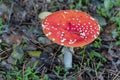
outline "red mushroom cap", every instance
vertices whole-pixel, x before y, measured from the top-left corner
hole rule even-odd
[[[48,16],[44,19],[42,23],[43,29],[43,31],[47,37],[56,43],[62,45],[70,47],[83,47],[83,46],[88,44],[95,40],[96,39],[100,32],[100,27],[97,21],[89,15],[87,13],[75,10],[62,10],[60,11],[54,12],[54,13]]]

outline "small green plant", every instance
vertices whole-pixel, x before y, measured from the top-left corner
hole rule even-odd
[[[36,67],[38,63],[39,62],[35,62],[33,66],[34,67],[29,67],[25,70],[24,75],[24,79],[27,80],[36,80],[34,79],[38,80],[39,78],[36,74],[36,72],[34,70]]]
[[[120,41],[117,41],[116,44],[118,47],[120,45]],[[120,39],[119,38],[119,40],[120,40]]]
[[[48,80],[48,78],[49,78],[47,74],[46,74],[41,78],[38,80]]]
[[[57,73],[57,76],[60,76],[60,72],[65,70],[65,68],[61,68],[60,66],[56,66],[55,68]]]
[[[87,64],[89,65],[91,61],[95,58],[98,58],[99,60],[97,64],[96,70],[98,70],[102,63],[107,61],[106,58],[105,58],[99,53],[95,51],[91,51],[93,52],[90,52],[89,57],[87,60]]]
[[[7,78],[4,80],[22,80],[22,74],[21,76],[22,72],[23,71],[16,69],[12,70],[14,71],[9,72],[9,74],[6,74],[5,78]]]
[[[63,71],[69,70],[68,69],[63,67],[57,66],[56,65],[55,69],[57,73],[57,74],[55,75],[60,76],[60,73]],[[63,78],[66,78],[66,74],[67,76],[66,72],[63,76]]]
[[[101,46],[102,39],[99,37],[94,41],[93,46],[96,48],[100,48]]]
[[[103,57],[105,56],[103,56],[99,53],[95,51],[90,52],[90,55],[89,56],[91,60],[95,57],[98,57],[99,58],[101,62],[106,62],[106,58]]]
[[[77,70],[79,70],[79,68],[80,68],[78,64],[73,64],[73,68]]]
[[[0,3],[4,2],[2,1],[4,0],[0,0]]]
[[[84,46],[81,50],[78,55],[82,57],[82,61],[83,63],[83,61],[85,58],[86,46]],[[82,63],[81,63],[81,64],[82,64]]]
[[[120,11],[118,11],[116,16],[112,17],[113,18],[109,19],[117,25],[117,28],[112,32],[112,36],[115,36],[116,40],[117,38],[116,45],[120,45]]]
[[[2,23],[2,18],[0,18],[0,33],[1,35],[6,27],[7,26]]]
[[[116,0],[118,1],[114,0],[104,0],[103,3],[103,5],[98,5],[97,8],[98,8],[97,13],[104,17],[105,17],[111,20],[112,19],[113,19],[116,12],[115,11],[117,10],[114,10],[120,6],[119,3],[120,5],[120,1]]]
[[[96,75],[104,73],[104,70],[103,72],[99,71],[100,67],[104,64],[103,63],[107,61],[105,57],[104,59],[104,56],[103,56],[99,53],[93,50],[93,51],[90,52],[89,57],[87,60],[87,64],[89,67],[89,72],[94,72]]]
[[[25,71],[21,70],[19,70],[17,66],[14,65],[14,69],[10,71],[9,70],[6,74],[4,71],[0,71],[0,74],[5,76],[5,80],[48,80],[48,75],[46,74],[42,77],[38,76],[36,72],[35,71],[36,65],[37,67],[38,62],[35,62],[33,66],[34,67],[27,67],[27,69]]]
[[[87,8],[87,6],[84,6],[83,3],[84,3],[88,4],[89,2],[89,0],[83,0],[85,1],[81,0],[78,0],[78,3],[77,1],[75,2],[74,0],[70,0],[69,10],[70,9],[80,10],[82,8],[84,10],[88,9]]]
[[[61,71],[64,69],[59,66],[56,66],[55,68],[57,72],[57,76],[59,76]]]
[[[120,1],[116,0],[104,0],[103,3],[104,6],[100,5],[97,6],[98,10],[97,11],[98,14],[106,18],[108,18],[109,22],[110,20],[111,22],[116,24],[117,26],[117,28],[111,32],[113,33],[111,34],[114,39],[117,39],[116,44],[116,45],[120,45],[120,9],[119,11],[120,4],[119,6],[120,2]],[[95,42],[94,46],[97,47],[97,43]]]
[[[8,45],[9,44],[3,42],[1,43],[0,44],[0,52],[3,51],[3,47],[7,47]]]

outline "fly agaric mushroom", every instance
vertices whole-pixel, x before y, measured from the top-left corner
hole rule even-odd
[[[70,68],[72,67],[72,56],[71,52],[74,52],[73,47],[82,47],[90,43],[95,40],[98,36],[100,32],[100,27],[97,21],[88,14],[87,13],[76,10],[60,10],[62,11],[58,11],[51,14],[46,17],[42,22],[43,31],[48,38],[54,42],[61,45],[71,48],[69,51],[64,48],[63,48],[62,52],[66,52],[64,54],[64,63],[65,67]],[[67,57],[68,56],[70,57]]]

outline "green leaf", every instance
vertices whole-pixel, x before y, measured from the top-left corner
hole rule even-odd
[[[59,0],[59,2],[64,2],[64,0]]]
[[[90,53],[90,59],[94,58],[94,53],[92,53],[94,52]]]
[[[113,7],[113,5],[111,1],[112,0],[104,0],[104,6],[107,11]]]
[[[30,56],[33,57],[39,57],[41,53],[41,51],[27,51]]]
[[[92,50],[90,57],[91,55],[91,58],[97,57],[101,59],[101,61],[106,62],[107,61],[105,57],[104,59],[104,55],[103,57],[100,53],[93,51]]]
[[[116,44],[117,46],[120,45],[120,41],[117,41]]]
[[[97,57],[102,58],[102,55],[100,53],[96,52],[94,52],[94,55]]]
[[[38,40],[40,43],[45,44],[50,44],[52,42],[50,40],[45,37],[39,37]]]
[[[40,20],[41,19],[44,19],[49,15],[53,13],[49,12],[41,12],[39,15]]]
[[[0,33],[1,35],[6,27],[7,26],[3,24],[2,19],[1,17],[0,20]]]
[[[112,31],[112,35],[113,39],[117,38],[118,34],[117,29],[115,29]]]
[[[76,5],[75,9],[80,9],[80,8],[82,5],[82,0],[79,0],[79,1]]]
[[[69,5],[70,9],[74,9],[75,5],[73,4],[71,4]]]
[[[4,0],[0,0],[0,3],[4,2],[2,1]]]
[[[95,16],[95,17],[98,21],[101,26],[108,24],[107,23],[104,17],[100,16]]]
[[[96,67],[95,70],[97,70],[101,67],[102,63],[100,62],[98,62]]]
[[[19,46],[13,45],[13,51],[11,56],[15,59],[18,60],[22,60],[23,56],[24,56],[24,52],[22,48]]]

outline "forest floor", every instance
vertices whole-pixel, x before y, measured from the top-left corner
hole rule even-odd
[[[119,0],[0,0],[0,80],[120,80],[120,4],[119,6],[120,2]],[[96,19],[97,19],[101,27],[101,31],[99,36],[95,41],[88,45],[82,48],[74,48],[75,53],[73,57],[73,68],[67,70],[64,68],[63,59],[63,55],[61,51],[61,50],[63,46],[56,44],[48,39],[44,34],[42,30],[41,19],[39,19],[39,14],[42,12],[46,11],[53,12],[61,10],[67,10],[70,9],[80,10],[89,14],[95,18]]]

